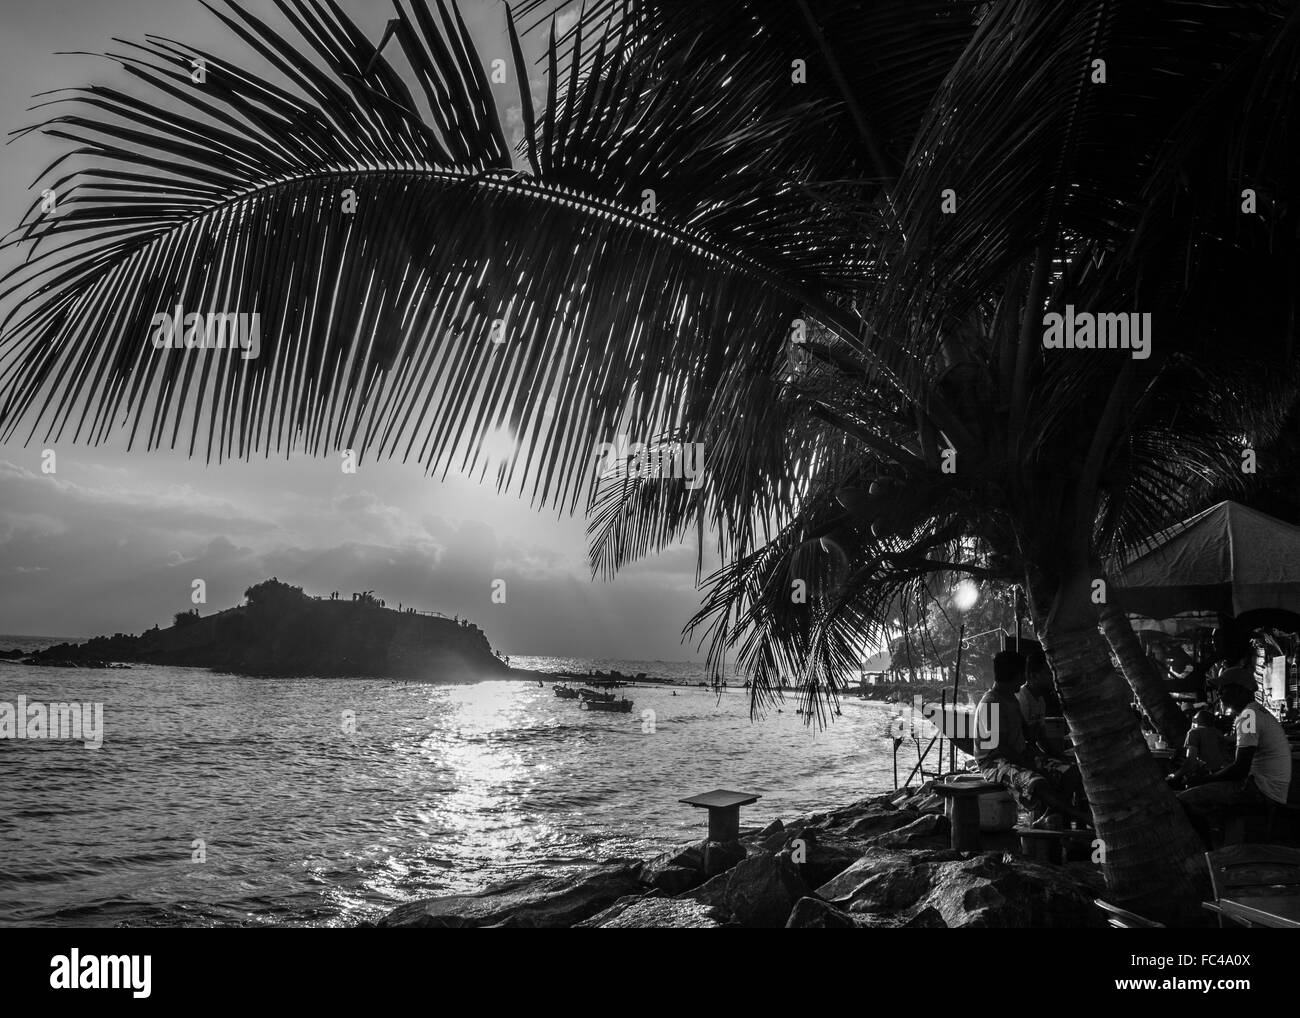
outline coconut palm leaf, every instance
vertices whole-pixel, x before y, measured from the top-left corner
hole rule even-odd
[[[315,453],[346,448],[416,458],[432,470],[485,468],[480,442],[493,429],[508,429],[520,444],[517,457],[497,469],[497,483],[573,505],[584,490],[595,443],[624,428],[649,436],[708,419],[720,391],[733,403],[757,375],[747,364],[776,360],[793,317],[811,305],[850,337],[855,316],[835,306],[860,264],[861,229],[837,204],[792,186],[820,127],[819,110],[806,103],[769,114],[763,93],[664,56],[671,84],[646,88],[644,51],[632,63],[617,45],[597,43],[588,75],[560,74],[553,49],[551,97],[523,145],[538,175],[517,171],[504,138],[493,92],[458,14],[444,3],[396,3],[393,31],[406,65],[401,71],[332,3],[296,0],[280,5],[297,41],[232,3],[216,15],[284,80],[267,80],[222,57],[155,37],[112,55],[147,95],[94,86],[60,96],[36,130],[70,142],[82,164],[69,171],[60,158],[42,179],[59,197],[54,215],[35,209],[7,242],[25,257],[2,281],[14,309],[0,328],[0,434],[102,441],[117,428],[148,447],[178,445],[211,458],[299,448]],[[175,308],[260,315],[260,355],[252,359],[153,346],[154,315]],[[203,84],[191,80],[191,60],[206,64]],[[645,191],[656,191],[655,211],[644,208]]]
[[[751,674],[751,710],[758,716],[782,699],[781,678],[795,678],[808,722],[824,724],[835,705],[845,674],[856,670],[866,650],[885,641],[892,627],[889,621],[900,613],[924,618],[932,584],[947,584],[954,571],[995,576],[982,559],[970,560],[966,534],[972,525],[968,507],[934,505],[932,514],[897,536],[877,538],[842,510],[835,483],[816,488],[787,528],[754,554],[733,561],[708,579],[709,596],[686,630],[709,642],[709,660],[714,665],[734,649],[736,664]]]
[[[234,5],[222,18],[283,80],[268,81],[215,56],[155,38],[114,58],[151,91],[149,100],[106,88],[77,89],[39,128],[76,146],[88,169],[50,168],[60,214],[33,214],[9,241],[28,257],[4,282],[20,303],[0,331],[0,435],[20,427],[99,440],[124,425],[150,445],[178,443],[219,456],[301,447],[415,456],[432,469],[475,468],[483,435],[504,426],[520,440],[519,456],[497,469],[497,482],[574,507],[601,440],[704,442],[710,483],[696,491],[672,478],[613,478],[594,503],[593,564],[600,573],[708,525],[738,561],[708,602],[714,646],[744,645],[758,668],[829,676],[856,642],[836,619],[864,628],[952,551],[930,558],[923,541],[982,538],[1004,563],[1053,556],[1055,534],[1121,548],[1161,517],[1160,487],[1221,470],[1220,438],[1248,419],[1208,397],[1206,441],[1181,472],[1146,458],[1179,453],[1177,386],[1204,383],[1242,329],[1259,330],[1263,359],[1290,335],[1277,233],[1232,228],[1213,201],[1180,202],[1179,183],[1206,153],[1243,161],[1277,189],[1295,167],[1290,113],[1295,24],[1278,5],[1164,0],[1151,6],[889,3],[834,10],[823,4],[722,3],[707,18],[681,4],[598,5],[547,51],[548,101],[535,116],[525,93],[519,168],[508,153],[491,88],[453,8],[399,3],[392,31],[406,64],[398,69],[331,3],[297,0],[281,7],[301,41],[292,41]],[[1140,297],[1174,325],[1149,363],[1043,358],[1033,329],[1048,302],[1128,307]],[[175,306],[256,309],[266,322],[260,358],[196,358],[146,344],[151,313]],[[838,546],[813,608],[793,613],[773,601],[792,568],[817,576],[824,537]],[[798,315],[818,323],[801,378],[788,375],[789,324]],[[907,494],[885,515],[846,494],[885,476]],[[790,88],[792,38],[821,54],[809,91]],[[1201,126],[1238,99],[1254,103],[1241,124],[1218,136]],[[1292,379],[1274,371],[1261,407],[1285,404]],[[1099,53],[1112,73],[1105,92],[1084,86]],[[1216,313],[1203,297],[1217,286],[1241,293]],[[938,469],[942,449],[955,449],[963,467],[953,478]],[[195,55],[208,61],[208,84],[195,89],[188,73]],[[960,215],[941,212],[947,187],[957,191]],[[341,212],[343,189],[359,197],[355,213]],[[516,78],[527,79],[512,29]]]
[[[602,19],[618,25],[627,38],[646,39],[688,52],[693,63],[727,67],[729,75],[770,83],[792,84],[792,60],[799,59],[805,63],[806,80],[789,91],[789,100],[803,92],[836,105],[837,117],[812,158],[854,161],[876,185],[892,183],[904,163],[919,123],[949,69],[968,44],[985,4],[980,0],[876,0],[870,3],[846,4],[830,0],[716,0],[706,8],[674,0],[521,0],[514,8],[528,29],[542,29],[561,13],[582,11],[584,23]],[[573,44],[579,31],[577,23],[564,38]]]
[[[963,308],[1009,274],[1013,265],[1046,245],[1047,258],[1096,259],[1125,242],[1146,206],[1139,197],[1152,169],[1168,144],[1170,128],[1209,91],[1225,66],[1245,57],[1253,41],[1267,36],[1277,22],[1275,5],[1167,0],[1142,6],[1095,2],[1044,6],[1027,1],[992,4],[970,45],[950,71],[917,135],[897,192],[905,239],[892,261],[891,315],[917,311],[930,315]],[[913,292],[919,273],[944,285]],[[943,199],[951,190],[957,209]]]

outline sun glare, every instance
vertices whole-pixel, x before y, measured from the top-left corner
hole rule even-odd
[[[483,455],[496,464],[508,461],[514,456],[517,448],[516,438],[508,427],[501,426],[488,431],[482,439],[481,448]]]
[[[962,581],[956,585],[953,594],[953,602],[959,611],[968,611],[974,607],[979,598],[979,587],[971,581]]]

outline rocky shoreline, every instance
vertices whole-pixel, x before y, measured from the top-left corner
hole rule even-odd
[[[571,876],[530,878],[490,887],[476,893],[436,897],[401,905],[373,925],[383,928],[779,928],[1052,928],[1105,926],[1092,902],[1104,888],[1099,869],[1087,861],[1044,866],[1005,850],[960,853],[948,848],[948,822],[924,786],[913,794],[892,793],[863,799],[841,808],[772,824],[730,843],[702,841],[684,845],[649,860],[613,859]]]

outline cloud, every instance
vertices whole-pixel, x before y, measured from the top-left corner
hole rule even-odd
[[[7,632],[75,636],[141,631],[189,608],[192,580],[204,579],[208,596],[204,614],[240,603],[246,587],[274,575],[318,595],[373,590],[391,606],[416,607],[469,618],[483,628],[494,646],[508,653],[673,659],[697,656],[678,645],[680,629],[699,604],[693,588],[694,549],[682,546],[631,567],[613,583],[591,582],[580,520],[554,520],[465,484],[437,484],[396,471],[371,470],[365,486],[309,460],[204,472],[183,462],[144,459],[124,470],[91,471],[74,458],[60,456],[58,475],[49,476],[0,458],[0,576],[0,614]],[[506,604],[492,600],[495,581],[505,581]],[[429,512],[431,497],[446,511]]]
[[[210,534],[217,529],[254,533],[272,529],[267,520],[242,510],[227,499],[199,491],[189,485],[133,486],[123,483],[95,487],[63,479],[57,474],[41,475],[6,460],[0,460],[0,488],[5,493],[0,508],[0,536],[8,533],[7,527],[30,526],[35,519],[54,520],[53,526],[71,529],[72,525],[97,523],[152,534]],[[73,463],[65,458],[59,469],[67,474]],[[49,510],[58,505],[57,517]]]

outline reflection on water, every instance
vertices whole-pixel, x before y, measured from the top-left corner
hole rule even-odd
[[[376,917],[409,898],[469,890],[493,881],[540,872],[556,873],[614,856],[643,856],[703,833],[704,818],[677,800],[717,786],[762,793],[741,819],[757,825],[845,801],[890,785],[890,758],[881,705],[848,701],[828,732],[813,732],[792,709],[752,723],[740,689],[718,697],[704,689],[635,688],[633,714],[590,714],[533,683],[496,681],[458,687],[370,680],[265,680],[143,665],[128,671],[55,670],[0,664],[0,700],[103,702],[106,739],[98,752],[68,742],[0,740],[0,925],[342,925]],[[641,710],[655,710],[654,733],[643,731]],[[355,711],[355,730],[345,730],[345,711]]]

